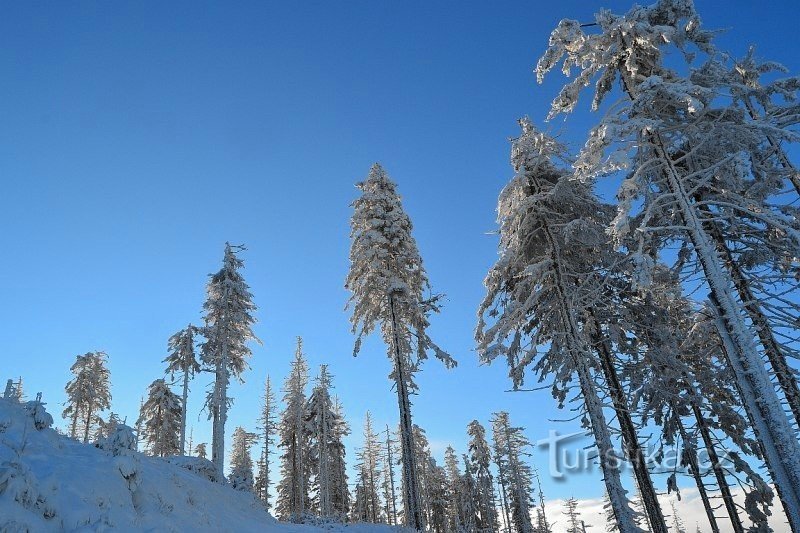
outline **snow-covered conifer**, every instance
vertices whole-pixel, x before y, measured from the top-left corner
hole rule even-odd
[[[695,261],[703,276],[736,385],[763,451],[765,462],[774,480],[792,528],[800,529],[800,444],[754,341],[761,324],[748,303],[753,299],[730,258],[728,244],[754,235],[758,240],[755,258],[772,256],[779,262],[796,256],[800,241],[795,209],[771,203],[790,173],[780,160],[763,157],[769,144],[797,141],[789,126],[797,122],[774,120],[783,113],[780,107],[793,109],[798,83],[772,85],[782,95],[769,104],[777,111],[769,117],[754,116],[730,86],[727,69],[711,43],[713,33],[703,30],[692,2],[662,0],[649,7],[636,6],[623,17],[603,11],[596,17],[600,32],[585,33],[577,21],[563,20],[550,37],[550,46],[536,68],[539,80],[565,56],[565,73],[574,64],[580,71],[554,102],[550,116],[573,110],[581,90],[598,76],[593,107],[597,108],[619,77],[627,103],[615,106],[594,129],[575,165],[578,180],[628,171],[618,193],[620,208],[611,230],[617,239],[626,238],[635,228],[641,278],[645,278],[661,247],[680,241],[682,257]],[[692,46],[707,56],[706,63],[685,75],[665,65],[664,58],[668,45],[687,53]],[[791,405],[797,395],[796,380],[784,368],[785,361],[778,357],[769,363],[779,376],[784,397]],[[767,359],[776,354],[767,346]],[[756,322],[755,332],[747,320]]]
[[[411,234],[412,226],[410,219],[404,211],[394,183],[379,164],[374,164],[364,181],[357,184],[362,195],[352,204],[354,211],[351,221],[350,271],[345,284],[351,292],[349,304],[353,311],[351,322],[357,338],[354,352],[358,354],[362,338],[379,326],[393,364],[393,370],[390,377],[395,383],[400,413],[402,462],[403,466],[403,489],[406,523],[417,530],[422,528],[421,508],[417,491],[419,484],[416,477],[410,395],[417,389],[412,376],[430,351],[448,367],[455,366],[455,361],[433,343],[427,333],[428,315],[439,310],[439,296],[428,296],[429,284],[415,240]]]
[[[207,398],[209,417],[213,421],[212,434],[212,461],[220,472],[220,481],[224,480],[223,470],[224,466],[225,429],[227,414],[231,401],[228,397],[228,387],[231,376],[241,380],[243,372],[248,368],[247,360],[252,353],[247,343],[252,340],[259,341],[251,329],[255,321],[253,313],[256,309],[252,295],[240,272],[244,262],[235,254],[245,248],[226,243],[222,268],[216,273],[211,275],[207,287],[207,299],[203,306],[205,313],[202,332],[205,339],[201,346],[201,360],[214,374],[214,381]]]
[[[308,401],[305,418],[309,444],[308,465],[312,474],[311,485],[314,495],[310,503],[315,513],[323,518],[341,520],[346,516],[347,509],[341,505],[347,493],[347,479],[344,462],[344,445],[342,441],[346,430],[346,425],[330,393],[332,387],[332,377],[327,369],[327,365],[321,365],[318,377]]]
[[[173,378],[178,374],[182,379],[182,398],[181,403],[183,410],[181,421],[180,446],[182,453],[191,454],[191,450],[186,450],[186,428],[189,382],[195,374],[202,370],[195,356],[195,335],[199,329],[190,324],[183,329],[171,336],[168,341],[169,354],[164,361],[167,365],[166,372]]]
[[[565,508],[563,513],[566,517],[566,533],[583,533],[582,523],[580,519],[580,512],[577,511],[578,501],[573,497],[571,497],[565,501]]]
[[[148,389],[147,399],[144,403],[139,418],[143,434],[142,436],[146,444],[149,454],[161,457],[176,455],[183,455],[180,446],[180,425],[183,411],[180,398],[169,388],[164,379],[157,379],[152,382]]]
[[[195,455],[200,458],[202,459],[206,459],[207,457],[207,448],[206,450],[207,444],[205,443],[198,443],[195,448]]]
[[[670,502],[671,507],[673,523],[672,528],[673,533],[687,533],[682,519],[679,514],[674,500]]]
[[[278,516],[283,520],[299,522],[303,520],[308,510],[308,494],[309,476],[307,432],[304,419],[306,403],[305,389],[308,382],[308,366],[303,353],[302,339],[298,336],[295,356],[283,387],[285,408],[281,414],[278,426],[279,446],[284,449],[281,458],[281,479],[278,485],[276,511]]]
[[[362,448],[357,453],[357,471],[359,475],[359,481],[362,491],[361,495],[364,521],[372,523],[383,523],[384,520],[380,495],[380,477],[382,449],[378,435],[374,430],[371,416],[368,410],[364,421]]]
[[[383,469],[382,476],[382,483],[384,506],[384,510],[388,524],[393,526],[399,523],[398,516],[396,483],[394,466],[397,464],[397,459],[398,455],[395,450],[397,442],[393,437],[388,425],[383,433],[385,436],[383,446],[383,450],[384,454],[382,458]]]
[[[110,375],[106,366],[107,362],[107,356],[104,352],[96,351],[77,356],[76,361],[70,369],[74,376],[66,385],[67,403],[62,416],[70,420],[69,436],[76,439],[79,437],[79,426],[82,431],[84,443],[88,442],[91,430],[96,427],[101,419],[99,415],[103,410],[110,408],[111,397],[110,388]]]
[[[571,172],[562,165],[568,159],[563,148],[551,138],[535,130],[531,122],[526,118],[520,121],[522,136],[512,142],[511,164],[516,174],[501,193],[498,203],[498,220],[500,224],[500,258],[485,279],[487,295],[480,307],[476,337],[480,359],[489,363],[502,354],[507,360],[515,389],[524,382],[526,369],[532,365],[541,379],[555,376],[552,391],[561,406],[567,397],[572,381],[577,381],[584,410],[583,425],[592,431],[599,451],[598,457],[614,512],[624,533],[637,530],[617,466],[618,461],[599,394],[594,368],[600,367],[589,334],[593,329],[593,307],[605,292],[605,272],[598,267],[609,263],[604,223],[610,209],[597,200],[586,185],[570,179]]]
[[[265,382],[264,394],[262,398],[262,405],[259,423],[260,438],[262,445],[261,454],[257,465],[259,469],[255,485],[255,492],[257,496],[264,504],[267,510],[271,509],[270,496],[270,488],[271,484],[270,471],[270,457],[273,452],[273,447],[275,443],[274,437],[277,427],[275,418],[277,410],[277,405],[270,377],[268,375]]]
[[[502,468],[503,476],[505,480],[510,518],[517,533],[533,533],[533,527],[531,518],[532,473],[529,465],[524,462],[523,457],[530,443],[522,432],[522,428],[512,426],[507,412],[502,411],[494,414],[492,421],[493,439],[499,452],[498,466]]]
[[[233,434],[233,441],[231,451],[231,470],[228,477],[228,481],[233,489],[245,491],[252,491],[254,482],[253,464],[250,452],[252,446],[257,439],[257,434],[248,432],[241,427],[237,427]]]
[[[476,419],[468,425],[467,432],[470,437],[468,447],[470,461],[475,469],[475,476],[477,500],[477,507],[480,518],[480,531],[493,532],[498,531],[497,516],[497,505],[494,488],[493,477],[490,469],[491,463],[491,450],[486,437],[486,430]]]
[[[448,529],[451,531],[460,531],[463,526],[461,508],[460,509],[461,499],[460,489],[461,479],[461,473],[459,469],[458,460],[454,448],[449,445],[445,448],[444,459],[444,466],[446,477],[448,497],[447,516]]]

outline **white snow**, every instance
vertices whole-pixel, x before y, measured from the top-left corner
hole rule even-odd
[[[185,460],[173,457],[172,461],[146,456],[136,451],[108,451],[61,436],[47,426],[37,430],[35,422],[48,419],[38,410],[34,421],[33,411],[12,400],[0,399],[0,532],[87,531],[165,531],[169,532],[238,531],[310,532],[320,530],[368,533],[396,531],[388,526],[365,524],[311,526],[280,523],[268,514],[252,493],[234,490],[227,486],[212,482],[202,475],[181,467],[180,463],[195,465],[197,459]]]

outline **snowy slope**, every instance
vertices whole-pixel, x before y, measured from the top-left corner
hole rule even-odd
[[[253,496],[210,481],[201,475],[161,459],[126,450],[117,453],[73,441],[46,427],[52,421],[42,408],[34,415],[32,402],[26,405],[0,399],[0,531],[102,531],[111,530],[134,531],[227,531],[308,532],[322,528],[283,524],[268,515]],[[363,533],[391,531],[389,527],[368,525],[337,526],[323,528],[327,530],[344,530]]]

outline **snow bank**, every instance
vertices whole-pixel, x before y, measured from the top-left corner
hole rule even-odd
[[[209,481],[207,469],[194,458],[175,458],[168,460],[149,457],[121,446],[107,446],[103,449],[71,440],[48,428],[52,421],[42,407],[0,399],[0,532],[105,531],[110,530],[175,532],[238,531],[308,532],[314,530],[369,532],[390,532],[386,526],[363,525],[315,527],[283,524],[268,515],[253,495]]]

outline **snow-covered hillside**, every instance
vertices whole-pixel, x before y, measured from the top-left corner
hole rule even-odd
[[[118,442],[101,448],[76,442],[58,434],[50,428],[53,420],[40,405],[32,401],[26,404],[0,399],[0,532],[81,531],[230,531],[307,532],[320,529],[361,532],[390,531],[386,526],[360,525],[315,527],[283,524],[268,515],[251,493],[238,491],[211,481],[203,474],[169,462],[128,450]],[[203,467],[203,461],[196,458],[179,458],[172,462]]]

